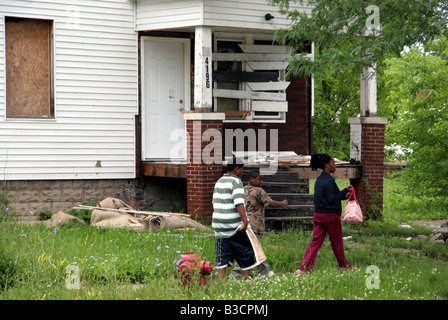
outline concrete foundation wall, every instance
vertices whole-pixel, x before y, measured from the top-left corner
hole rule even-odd
[[[37,219],[42,211],[50,211],[54,213],[61,211],[68,212],[75,206],[87,202],[99,202],[108,197],[115,197],[123,199],[133,207],[142,210],[147,209],[176,212],[186,209],[186,179],[163,179],[150,177],[145,179],[101,180],[53,180],[31,181],[7,181],[0,192],[6,193],[8,211],[12,212],[21,219],[28,220]]]

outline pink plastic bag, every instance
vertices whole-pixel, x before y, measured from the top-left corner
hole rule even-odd
[[[348,202],[345,207],[343,215],[343,219],[342,221],[349,224],[358,224],[363,222],[363,217],[361,209],[357,200],[356,197],[354,189],[352,187],[352,190],[348,199],[349,200]],[[353,200],[350,200],[352,197],[353,195]]]

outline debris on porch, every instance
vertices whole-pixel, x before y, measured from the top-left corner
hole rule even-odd
[[[300,179],[310,179],[317,178],[321,171],[312,171],[309,165],[311,155],[299,155],[292,151],[280,151],[274,152],[266,151],[262,152],[258,151],[254,152],[250,152],[244,151],[240,152],[236,151],[234,155],[240,158],[244,161],[246,167],[253,167],[266,168],[270,166],[276,166],[280,168],[286,168],[290,171],[298,174]],[[153,161],[151,162],[143,162],[141,171],[143,176],[151,176],[177,178],[186,178],[187,174],[187,165],[186,161],[178,161],[174,162],[166,161]],[[359,166],[350,164],[349,162],[335,159],[336,166],[338,168],[333,176],[336,178],[344,178],[353,179],[361,177]],[[228,158],[223,161],[223,168],[226,165]]]
[[[235,156],[243,159],[246,167],[263,167],[276,166],[279,168],[285,168],[291,172],[297,173],[299,179],[316,179],[320,174],[322,170],[313,171],[311,170],[310,163],[311,155],[299,155],[292,151],[278,151],[274,152],[270,151],[262,152],[258,151],[256,152],[234,152]],[[351,164],[350,162],[340,160],[335,158],[335,163],[337,167],[336,173],[332,174],[334,178],[351,179],[357,179],[361,178],[360,166]]]
[[[243,159],[246,165],[268,165],[271,163],[277,163],[280,165],[309,165],[311,157],[311,155],[299,155],[293,151],[253,151],[255,152],[247,151],[233,151],[234,155],[239,158]],[[335,164],[349,164],[349,162],[338,160],[340,159],[335,159]]]

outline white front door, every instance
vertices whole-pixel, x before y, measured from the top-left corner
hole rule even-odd
[[[189,76],[189,39],[142,37],[141,45],[142,49],[142,134],[142,160],[185,160],[185,121],[181,110],[188,110],[190,101]]]

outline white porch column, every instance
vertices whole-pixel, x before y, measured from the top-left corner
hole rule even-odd
[[[375,117],[377,114],[377,93],[376,70],[376,64],[373,64],[373,66],[364,69],[361,75],[360,94],[360,107],[361,117]]]
[[[194,90],[194,110],[201,112],[212,112],[212,90],[213,86],[212,79],[212,72],[213,68],[212,59],[212,31],[211,27],[205,26],[197,26],[195,30],[195,67]]]
[[[361,135],[362,131],[361,118],[368,117],[377,117],[377,93],[376,70],[376,64],[374,64],[370,67],[364,68],[360,78],[360,118],[349,118],[351,135],[350,140],[350,158],[361,162]]]

